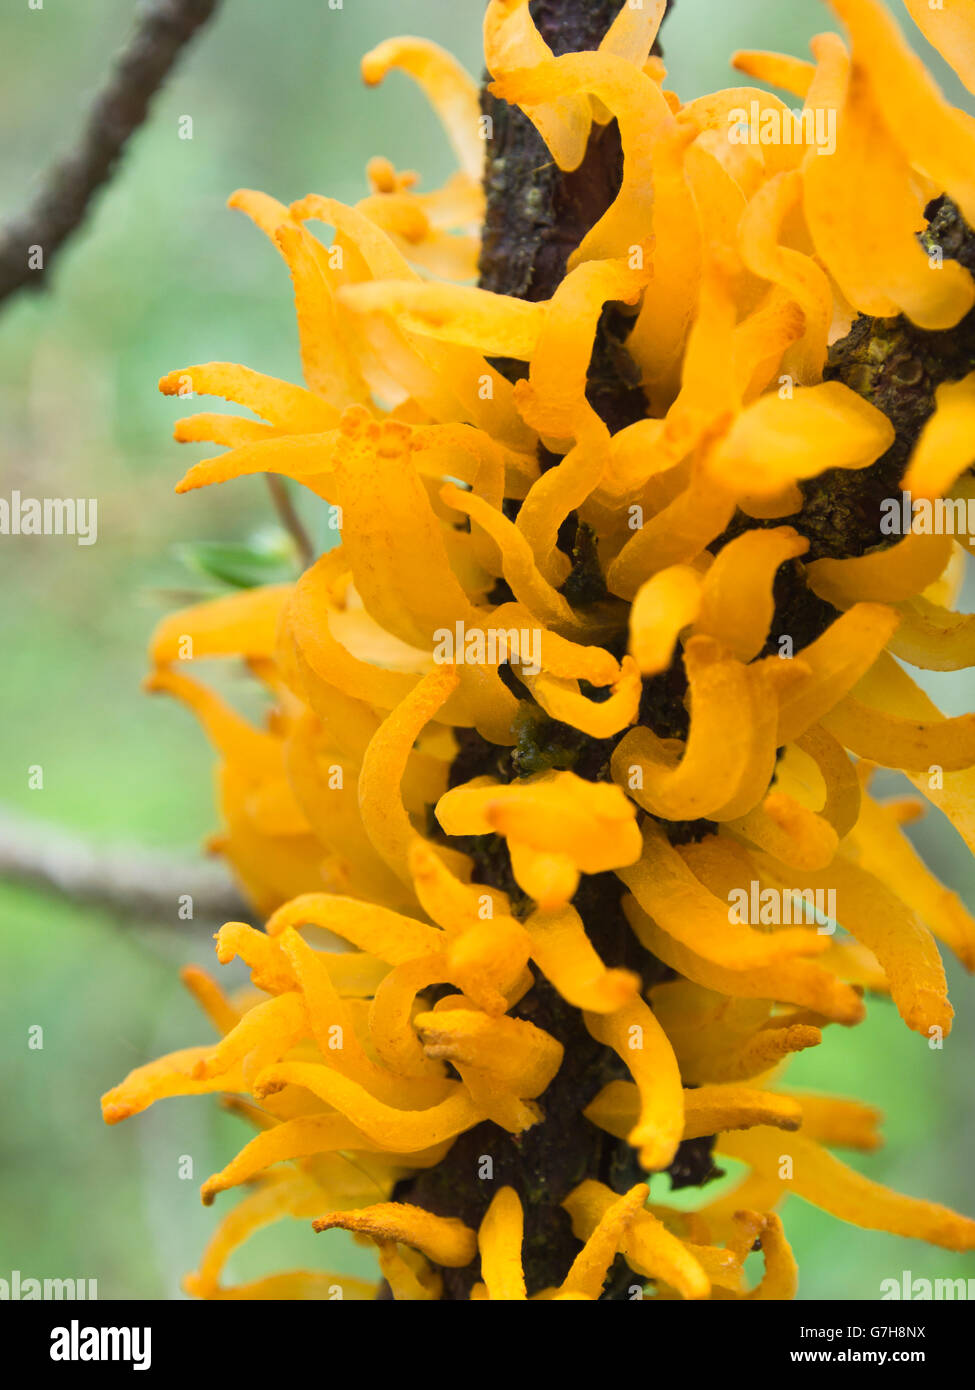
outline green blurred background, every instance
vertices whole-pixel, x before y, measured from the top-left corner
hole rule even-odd
[[[171,486],[195,456],[169,439],[179,406],[155,392],[160,374],[186,364],[222,358],[297,380],[299,371],[287,270],[248,221],[224,208],[226,195],[243,184],[288,200],[316,190],[351,201],[363,194],[365,160],[380,152],[434,186],[452,167],[441,130],[408,80],[396,74],[376,93],[358,82],[359,55],[392,32],[434,37],[479,71],[480,0],[348,0],[336,11],[323,0],[226,0],[163,92],[89,220],[60,258],[47,293],[21,295],[0,308],[0,494],[98,497],[99,541],[82,549],[69,537],[0,540],[0,811],[76,831],[90,843],[194,855],[213,821],[210,752],[185,711],[140,694],[146,637],[177,591],[203,587],[175,551],[180,542],[241,540],[274,520],[261,478],[177,498]],[[0,883],[3,1133],[0,1143],[0,1276],[96,1278],[100,1297],[178,1298],[181,1274],[194,1267],[219,1211],[202,1209],[197,1188],[246,1138],[241,1125],[207,1100],[172,1100],[114,1130],[102,1127],[97,1097],[136,1063],[210,1035],[177,982],[178,965],[213,961],[207,928],[170,920],[137,924],[24,886]],[[882,1182],[974,1212],[975,1113],[970,1082],[975,1026],[975,988],[950,962],[957,1026],[942,1052],[901,1027],[890,1004],[872,1003],[867,1026],[828,1032],[823,1046],[798,1058],[789,1082],[866,1098],[888,1111],[887,1148],[861,1165]],[[51,159],[69,143],[138,7],[120,0],[46,0],[38,11],[22,0],[1,0],[0,22],[0,219],[21,207]],[[727,56],[738,46],[802,52],[810,35],[834,23],[816,0],[679,0],[663,34],[671,84],[685,98],[730,83]],[[792,1199],[786,1224],[802,1268],[802,1298],[877,1298],[883,1278],[975,1276],[975,1261],[836,1222]],[[227,1277],[240,1280],[294,1264],[369,1270],[368,1256],[339,1233],[313,1237],[305,1223],[287,1223],[255,1237],[233,1262]],[[924,853],[954,888],[972,887],[963,849],[953,831],[932,816],[917,828]],[[931,687],[949,713],[964,708],[959,680]],[[28,1028],[44,1027],[44,1050],[28,1050]],[[44,767],[44,790],[27,787],[32,764]],[[193,116],[193,139],[178,139],[179,119]],[[193,1159],[193,1180],[177,1175],[182,1155]]]

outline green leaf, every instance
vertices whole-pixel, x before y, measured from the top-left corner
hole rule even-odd
[[[281,528],[266,528],[243,542],[203,541],[179,544],[174,551],[187,568],[230,587],[244,589],[267,584],[292,582],[300,571],[294,544],[290,536]]]

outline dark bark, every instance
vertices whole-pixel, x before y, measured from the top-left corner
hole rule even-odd
[[[400,1185],[395,1196],[477,1228],[494,1193],[506,1183],[518,1190],[525,1212],[524,1264],[529,1294],[562,1282],[579,1248],[561,1202],[583,1178],[597,1178],[619,1192],[646,1178],[629,1146],[589,1124],[580,1113],[607,1081],[628,1076],[617,1056],[590,1037],[578,1009],[566,1003],[542,977],[513,1012],[558,1038],[565,1048],[563,1067],[540,1099],[544,1120],[516,1138],[488,1122],[459,1137],[442,1164]],[[481,266],[481,286],[533,301],[550,297],[565,274],[567,257],[616,196],[622,173],[622,152],[615,122],[595,130],[579,170],[561,175],[532,124],[521,112],[484,91],[483,106],[494,122],[486,162],[487,211]],[[614,739],[596,741],[548,718],[526,701],[515,750],[494,747],[472,732],[465,732],[450,778],[453,785],[485,771],[506,781],[551,766],[569,767],[591,780],[607,779]],[[573,902],[605,964],[635,970],[646,989],[671,973],[639,945],[620,909],[622,886],[613,873],[585,876]],[[588,399],[613,432],[646,415],[647,404],[625,346],[626,321],[608,308],[599,325],[589,375]],[[619,0],[540,0],[531,7],[537,24],[556,54],[595,47],[619,9]],[[571,519],[559,541],[575,562],[565,591],[575,603],[593,602],[605,592],[590,536]],[[513,880],[505,840],[486,836],[465,844],[476,864],[476,880],[507,890],[518,915],[532,907]],[[713,1177],[710,1140],[682,1145],[673,1167],[676,1186]],[[442,1269],[445,1299],[466,1299],[479,1274],[477,1261],[464,1269]],[[620,1259],[609,1274],[604,1298],[624,1298],[635,1277]],[[494,1168],[489,1181],[478,1175],[488,1157]],[[523,364],[506,363],[512,378],[523,373]],[[678,723],[687,730],[680,688]],[[543,467],[556,461],[542,454]]]
[[[59,248],[83,222],[95,193],[111,176],[128,139],[144,122],[152,99],[187,44],[214,13],[220,0],[152,0],[128,43],[117,58],[111,76],[96,97],[76,146],[48,171],[36,201],[0,232],[0,301],[22,287],[41,285]],[[29,248],[37,246],[43,251],[43,268],[29,268]]]

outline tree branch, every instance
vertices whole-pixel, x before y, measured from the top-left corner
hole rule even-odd
[[[267,473],[266,479],[270,496],[279,520],[294,542],[298,558],[302,569],[307,569],[315,560],[315,549],[312,541],[297,512],[284,479],[279,475]]]
[[[186,45],[215,12],[220,0],[152,0],[127,46],[120,52],[110,77],[94,101],[77,146],[50,168],[35,201],[0,233],[0,301],[28,284],[38,285],[47,274],[58,249],[82,223],[95,193],[109,179],[128,139],[144,121],[152,99]],[[40,247],[44,264],[33,270],[29,264],[32,247]]]
[[[622,1192],[645,1177],[630,1146],[582,1120],[580,1112],[607,1082],[627,1075],[617,1056],[592,1038],[579,1013],[540,976],[512,1013],[557,1038],[565,1049],[565,1061],[542,1098],[545,1120],[515,1138],[487,1120],[459,1136],[442,1162],[397,1185],[395,1198],[478,1227],[493,1193],[502,1185],[513,1185],[522,1203],[525,1218],[524,1267],[529,1293],[561,1283],[580,1247],[561,1202],[582,1179],[595,1178]],[[550,297],[565,274],[568,255],[618,195],[624,160],[616,122],[594,130],[582,165],[570,175],[558,170],[528,116],[484,89],[481,108],[492,120],[485,170],[486,213],[480,265],[481,287],[533,301]],[[613,872],[585,876],[573,902],[597,951],[606,965],[635,971],[646,989],[669,973],[640,946],[620,908],[622,884]],[[625,331],[607,311],[597,330],[586,396],[612,433],[645,416],[648,406],[624,343]],[[533,0],[532,18],[555,53],[594,49],[620,9],[619,0]],[[506,890],[517,916],[525,900],[512,876],[507,848],[496,836],[464,843],[475,864],[473,880]],[[450,777],[451,786],[483,773],[510,778],[522,771],[513,761],[502,767],[498,749],[472,731],[464,731]],[[710,1139],[683,1144],[670,1172],[673,1187],[707,1181],[713,1173]],[[479,1276],[477,1262],[460,1269],[441,1269],[444,1299],[465,1301]],[[580,736],[575,771],[596,780],[608,759],[610,746]],[[609,1277],[604,1298],[623,1298],[635,1277],[618,1258]],[[573,514],[559,541],[582,565],[586,551]],[[493,1182],[478,1180],[485,1156],[493,1161]],[[523,363],[497,362],[510,377],[524,374]],[[540,447],[542,468],[558,460]],[[517,751],[530,753],[528,731]],[[550,723],[538,741],[543,744],[552,732]]]
[[[82,839],[57,828],[0,812],[0,879],[17,881],[99,907],[123,918],[164,925],[249,919],[249,911],[222,865],[185,860],[135,847],[93,848]],[[185,917],[186,896],[192,898],[192,919]],[[184,914],[180,916],[181,898]]]

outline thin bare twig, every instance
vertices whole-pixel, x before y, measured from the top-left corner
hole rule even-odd
[[[315,558],[314,546],[296,510],[283,478],[275,474],[265,474],[271,498],[280,522],[292,537],[302,568],[307,569]]]
[[[99,907],[127,921],[155,922],[161,925],[190,926],[203,922],[209,925],[230,920],[248,920],[250,912],[221,864],[183,860],[139,847],[124,846],[95,848],[65,830],[0,812],[0,879],[17,881]]]
[[[26,285],[38,285],[47,274],[58,249],[83,221],[95,192],[108,180],[129,137],[145,120],[151,100],[188,42],[213,14],[221,0],[151,0],[130,40],[118,57],[110,76],[94,101],[77,146],[50,168],[35,201],[0,233],[0,301]],[[41,248],[43,265],[31,269],[33,247]]]

